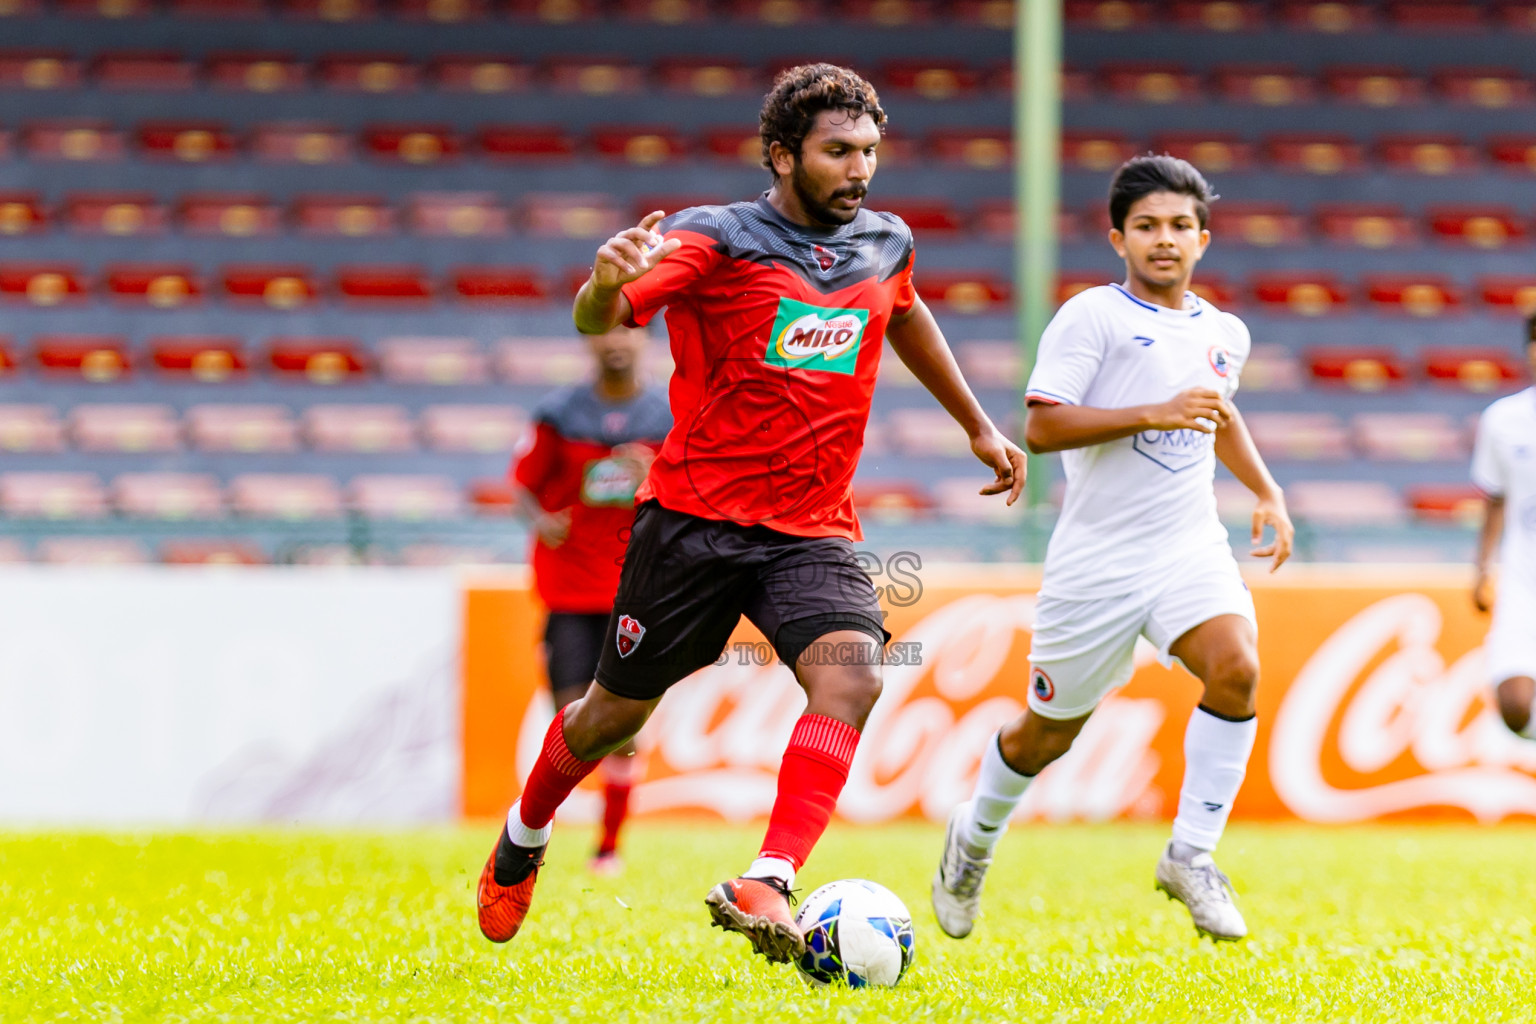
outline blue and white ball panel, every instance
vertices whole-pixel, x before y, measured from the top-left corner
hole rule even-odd
[[[883,886],[864,880],[835,881],[817,889],[806,899],[796,919],[806,937],[807,951],[796,964],[803,976],[818,986],[840,981],[852,987],[896,985],[913,959],[914,935],[910,914],[900,899]]]

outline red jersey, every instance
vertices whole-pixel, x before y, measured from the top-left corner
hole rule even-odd
[[[793,224],[761,197],[755,201],[683,210],[662,221],[658,230],[683,246],[650,272],[622,288],[633,309],[632,326],[644,325],[664,306],[675,368],[669,388],[674,424],[637,497],[655,497],[664,507],[706,518],[763,525],[791,535],[863,538],[852,501],[852,483],[870,410],[886,326],[893,314],[906,313],[916,301],[911,276],[914,256],[911,232],[897,216],[861,210],[850,224],[824,229]]]
[[[600,399],[590,383],[556,390],[535,408],[532,438],[513,465],[512,478],[531,493],[545,511],[571,510],[571,524],[566,540],[552,549],[533,536],[531,560],[538,594],[552,611],[604,613],[611,609],[634,513],[638,480],[630,462],[611,457],[615,446],[638,441],[656,449],[672,424],[665,401],[658,391],[648,390],[621,404]]]

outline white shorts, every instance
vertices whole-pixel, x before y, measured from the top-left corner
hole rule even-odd
[[[1536,678],[1536,592],[1526,583],[1515,579],[1514,574],[1506,572],[1500,578],[1491,626],[1484,645],[1488,672],[1494,685],[1508,679],[1518,677]]]
[[[1101,599],[1065,600],[1042,596],[1038,601],[1032,645],[1029,708],[1042,717],[1066,721],[1088,715],[1110,692],[1128,683],[1134,671],[1134,652],[1139,637],[1144,636],[1157,648],[1159,661],[1166,666],[1173,663],[1168,648],[1192,628],[1227,613],[1242,616],[1257,627],[1252,597],[1229,550],[1222,546],[1182,562],[1176,574],[1130,594]]]

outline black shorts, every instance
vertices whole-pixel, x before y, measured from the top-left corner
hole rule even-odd
[[[596,682],[617,695],[644,701],[658,697],[673,684],[719,658],[743,614],[771,641],[779,658],[793,668],[806,648],[821,636],[838,629],[863,631],[882,645],[890,640],[872,583],[857,562],[851,542],[843,538],[808,538],[789,535],[763,526],[712,520],[670,510],[650,499],[639,506],[624,561],[614,608],[596,672]]]
[[[585,690],[594,679],[601,648],[608,634],[609,613],[575,613],[550,611],[546,621],[544,635],[547,677],[558,704],[562,691]]]

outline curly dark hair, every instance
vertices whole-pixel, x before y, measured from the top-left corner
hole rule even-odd
[[[874,87],[855,72],[833,64],[820,63],[797,66],[786,70],[778,75],[761,108],[759,132],[762,146],[762,164],[771,170],[770,145],[776,141],[798,156],[818,114],[828,110],[844,110],[856,118],[867,114],[884,133],[886,116]]]

